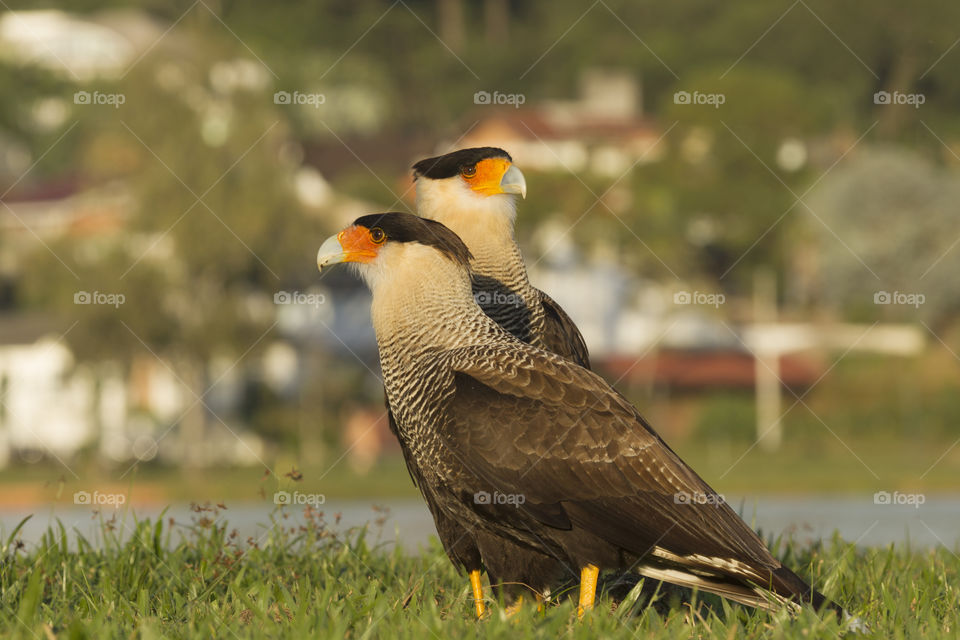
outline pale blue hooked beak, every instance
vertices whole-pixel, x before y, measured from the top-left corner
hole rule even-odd
[[[503,193],[520,195],[525,200],[526,188],[526,182],[523,174],[515,165],[511,165],[503,175],[500,182],[500,187]]]

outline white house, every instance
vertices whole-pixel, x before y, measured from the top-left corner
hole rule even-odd
[[[94,386],[92,378],[75,369],[71,352],[59,338],[59,333],[43,320],[30,316],[0,317],[0,468],[9,463],[12,452],[19,452],[27,460],[35,460],[44,455],[67,456],[91,441],[94,436],[93,414]]]

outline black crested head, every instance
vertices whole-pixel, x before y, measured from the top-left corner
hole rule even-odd
[[[458,175],[462,168],[474,165],[479,161],[489,158],[505,158],[512,163],[512,158],[505,150],[494,147],[478,147],[458,150],[448,154],[422,160],[413,165],[414,179],[422,176],[432,179],[445,179]]]
[[[356,219],[353,224],[372,230],[378,228],[386,235],[385,241],[403,243],[414,242],[435,248],[455,262],[468,267],[473,256],[458,235],[441,223],[404,212],[388,212],[362,216]]]

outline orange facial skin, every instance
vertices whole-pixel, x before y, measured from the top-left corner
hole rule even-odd
[[[344,257],[342,262],[350,262],[367,263],[376,258],[380,247],[386,238],[378,227],[372,230],[362,226],[353,225],[337,234],[337,238],[343,250]],[[379,232],[379,241],[374,238],[378,236],[375,232]]]
[[[470,187],[474,191],[483,195],[491,195],[504,193],[501,184],[502,178],[511,165],[510,161],[504,158],[495,157],[481,160],[475,164],[472,174],[466,170],[461,171],[461,177]]]

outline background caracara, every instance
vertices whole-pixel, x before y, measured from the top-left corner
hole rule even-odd
[[[518,339],[561,355],[589,368],[588,350],[579,330],[563,309],[545,293],[531,285],[514,232],[517,195],[526,198],[526,179],[505,150],[492,147],[464,149],[420,161],[413,165],[418,215],[442,223],[457,234],[473,254],[471,268],[474,298],[487,315]],[[558,582],[578,578],[575,567],[565,566],[552,557],[480,531],[475,537],[492,585],[509,601],[517,600],[527,586],[539,597],[548,594]],[[458,527],[445,522],[443,535],[456,539],[463,534]],[[394,430],[392,415],[389,423]]]

